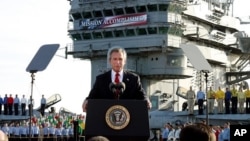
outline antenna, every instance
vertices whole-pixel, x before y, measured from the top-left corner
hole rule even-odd
[[[30,102],[29,117],[30,115],[29,132],[29,140],[31,140],[31,117],[33,108],[33,104],[34,102],[32,101],[33,91],[33,86],[35,78],[35,73],[39,71],[44,71],[42,70],[46,69],[46,68],[53,57],[55,53],[59,47],[61,45],[57,44],[49,44],[41,46],[35,55],[26,69],[26,71],[31,73],[31,89]]]

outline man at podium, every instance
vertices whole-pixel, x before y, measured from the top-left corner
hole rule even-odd
[[[124,70],[124,66],[126,63],[127,58],[127,54],[125,50],[119,46],[115,46],[115,47],[110,48],[108,52],[108,57],[109,65],[110,63],[112,69],[111,70],[97,76],[94,84],[88,96],[84,101],[82,106],[83,112],[86,112],[87,108],[88,99],[127,99],[146,100],[147,102],[147,106],[150,110],[151,106],[151,103],[148,98],[144,90],[141,85],[140,78],[137,74]]]
[[[111,141],[144,141],[148,140],[149,136],[148,109],[152,108],[151,107],[151,103],[148,98],[141,84],[140,77],[136,74],[123,69],[126,62],[127,56],[126,51],[122,48],[117,46],[112,48],[108,52],[108,60],[111,66],[111,70],[97,76],[94,84],[88,96],[84,101],[82,106],[83,112],[87,112],[86,116],[85,135],[85,139],[100,135],[107,137]],[[96,130],[97,125],[100,130]]]

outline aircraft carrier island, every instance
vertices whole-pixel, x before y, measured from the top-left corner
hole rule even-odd
[[[182,107],[186,100],[185,92],[191,85],[196,92],[201,87],[204,92],[209,86],[216,90],[221,87],[224,91],[226,87],[248,88],[248,85],[246,81],[250,76],[248,65],[249,65],[250,53],[249,47],[250,41],[246,33],[239,30],[242,21],[233,16],[233,0],[69,0],[70,7],[69,14],[68,33],[72,40],[67,46],[66,54],[78,58],[91,61],[91,83],[93,84],[96,76],[111,69],[107,62],[107,53],[108,49],[114,46],[120,46],[125,48],[128,55],[126,69],[130,70],[140,75],[144,88],[151,100],[153,106],[150,112],[149,118],[153,118],[156,112],[164,112],[163,116],[159,115],[156,121],[159,124],[154,128],[161,127],[169,120],[173,121],[179,119],[187,121],[201,119],[205,119],[206,115],[193,116],[189,117],[187,111],[182,111]],[[248,121],[250,120],[242,115],[231,119]],[[217,121],[221,116],[212,115],[210,122]],[[185,47],[192,46],[194,50],[185,51]],[[209,70],[207,67],[201,68],[205,63],[209,63]],[[223,120],[230,120],[230,115],[229,117]],[[196,54],[197,50],[201,54]]]

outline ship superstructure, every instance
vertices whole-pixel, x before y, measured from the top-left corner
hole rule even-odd
[[[248,51],[244,49],[247,43],[244,32],[239,32],[240,20],[231,15],[233,0],[147,0],[70,0],[69,23],[68,32],[73,42],[68,45],[67,55],[72,55],[74,58],[87,59],[91,61],[91,84],[95,80],[95,76],[106,71],[111,67],[107,63],[107,53],[108,49],[114,46],[122,46],[127,50],[128,58],[126,68],[140,75],[142,80],[143,86],[152,101],[153,106],[152,110],[164,108],[168,108],[177,111],[181,109],[180,97],[175,95],[178,88],[193,86],[196,90],[201,86],[204,88],[211,85],[215,91],[219,86],[223,87],[235,84],[243,84],[242,81],[248,79],[250,75],[244,71],[249,61],[249,56]],[[196,70],[180,47],[182,44],[192,44],[198,47],[202,54],[212,67],[212,71],[208,73],[208,80],[206,85],[204,72]]]

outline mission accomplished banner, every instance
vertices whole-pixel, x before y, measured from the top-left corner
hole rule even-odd
[[[141,13],[139,14],[133,14],[129,15],[115,16],[102,18],[94,19],[85,19],[81,21],[80,22],[80,27],[85,30],[96,29],[108,28],[112,27],[125,26],[140,25],[147,24],[147,15],[145,13]]]

